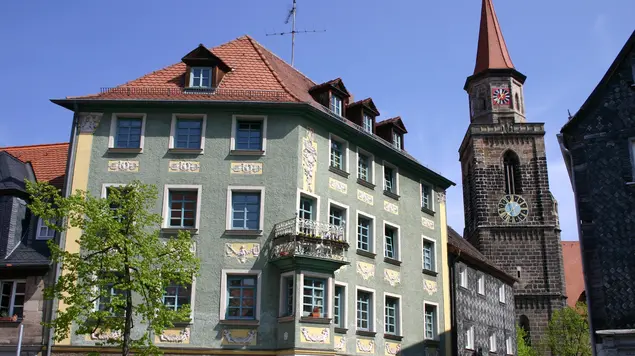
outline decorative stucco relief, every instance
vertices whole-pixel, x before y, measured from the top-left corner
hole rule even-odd
[[[347,194],[347,184],[345,183],[332,178],[329,178],[329,188],[339,192],[343,194]]]
[[[240,263],[246,263],[248,259],[255,258],[259,257],[260,249],[260,243],[225,243],[226,257],[236,257]]]
[[[392,270],[388,269],[384,269],[384,280],[388,282],[390,285],[394,287],[401,282],[400,278],[400,274],[399,271]]]
[[[86,133],[93,134],[97,128],[104,113],[79,113],[79,127],[80,133]]]
[[[335,336],[334,337],[334,350],[337,351],[346,351],[346,337],[344,336],[337,335]]]
[[[302,140],[302,156],[303,178],[303,189],[308,192],[313,193],[315,189],[315,184],[317,165],[317,143],[315,139],[315,135],[312,129],[308,128],[306,135]]]
[[[385,356],[394,356],[398,354],[400,352],[401,348],[401,344],[392,342],[385,342],[385,346],[384,351]]]
[[[421,219],[422,223],[422,226],[433,230],[435,225],[433,220],[426,217],[422,217]]]
[[[438,348],[436,348],[426,347],[425,352],[425,356],[439,356],[439,352]]]
[[[366,339],[360,339],[356,340],[356,347],[357,353],[374,354],[375,345],[374,340]]]
[[[447,202],[446,201],[446,193],[445,191],[441,191],[436,193],[437,195],[437,201],[439,204]]]
[[[357,192],[357,199],[363,202],[372,206],[374,203],[374,199],[372,195],[367,193],[363,191],[358,189]]]
[[[221,345],[257,345],[257,330],[251,329],[224,329],[222,332],[222,338]]]
[[[230,172],[232,174],[255,175],[261,175],[263,171],[263,162],[232,162]]]
[[[200,172],[200,162],[196,161],[169,161],[169,172]]]
[[[436,281],[428,280],[424,278],[423,285],[424,290],[430,295],[431,295],[437,292],[438,290],[437,282]]]
[[[88,336],[90,340],[107,340],[111,339],[114,340],[118,340],[122,338],[122,332],[120,331],[108,331],[96,330],[93,332]]]
[[[397,205],[387,201],[384,201],[384,210],[393,214],[398,215],[398,207]]]
[[[189,327],[184,329],[166,329],[161,335],[155,336],[155,343],[174,343],[189,344],[190,338],[190,331]]]
[[[329,328],[302,327],[300,330],[301,332],[301,342],[310,343],[317,343],[330,344],[330,337]]]
[[[375,266],[372,264],[364,262],[358,261],[356,265],[356,267],[357,273],[361,275],[364,280],[368,280],[373,277],[375,276]]]
[[[139,172],[139,161],[114,160],[110,160],[112,161],[108,161],[108,172]]]

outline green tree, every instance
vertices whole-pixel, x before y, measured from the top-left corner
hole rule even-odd
[[[169,284],[190,285],[199,268],[199,261],[192,250],[193,245],[189,232],[181,231],[175,236],[164,238],[160,235],[161,216],[150,212],[156,208],[157,188],[136,181],[121,187],[110,187],[106,198],[98,198],[79,190],[68,197],[61,197],[57,189],[46,183],[30,183],[27,188],[32,200],[29,207],[34,214],[41,217],[48,227],[60,231],[68,229],[80,229],[79,251],[66,251],[51,240],[49,244],[53,261],[61,266],[60,278],[45,290],[45,297],[49,299],[58,298],[63,304],[48,326],[54,329],[54,338],[58,341],[67,338],[72,328],[77,335],[103,332],[102,335],[111,335],[99,345],[116,346],[126,356],[133,352],[145,355],[161,354],[160,349],[153,344],[153,333],[159,335],[176,321],[190,320],[190,309],[188,304],[177,310],[164,306],[162,293]],[[48,221],[66,221],[63,226],[54,225]]]
[[[516,324],[517,351],[518,356],[537,356],[538,354],[536,350],[526,343],[527,333],[523,328]]]
[[[578,302],[575,308],[567,307],[555,311],[548,325],[546,340],[547,344],[553,355],[564,356],[590,356],[592,353],[586,303]]]

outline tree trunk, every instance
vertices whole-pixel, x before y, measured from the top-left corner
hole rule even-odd
[[[132,324],[132,294],[130,289],[126,289],[125,292],[126,296],[125,319],[124,330],[123,335],[122,356],[128,356],[130,353],[130,340]],[[129,287],[131,279],[130,270],[128,262],[128,258],[126,255],[126,261],[124,265],[124,280]]]

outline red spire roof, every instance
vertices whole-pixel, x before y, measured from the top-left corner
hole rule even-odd
[[[480,29],[475,69],[474,74],[480,73],[488,69],[515,69],[507,49],[493,5],[492,0],[483,0],[482,5]]]

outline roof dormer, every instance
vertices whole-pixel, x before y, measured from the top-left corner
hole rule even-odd
[[[396,149],[403,150],[404,148],[404,136],[407,132],[402,120],[400,117],[395,117],[380,122],[376,124],[376,134],[393,145]]]
[[[309,89],[309,94],[318,102],[329,109],[333,113],[344,118],[346,115],[345,111],[349,101],[350,95],[340,78],[338,78],[333,80],[317,85]]]
[[[354,123],[358,125],[365,131],[371,133],[375,133],[375,127],[376,117],[380,115],[380,114],[374,103],[370,97],[366,99],[349,104],[346,108],[346,115],[347,119]]]
[[[217,87],[225,74],[232,69],[216,56],[203,45],[199,43],[199,46],[187,54],[182,58],[182,62],[186,64],[186,69],[184,87],[190,89],[206,89],[210,90]]]

